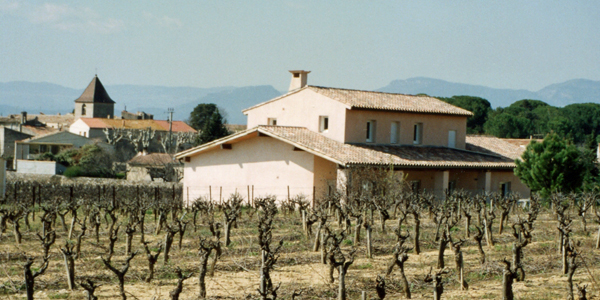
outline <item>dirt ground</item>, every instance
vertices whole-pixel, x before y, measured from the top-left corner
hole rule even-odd
[[[283,250],[272,274],[274,284],[281,282],[279,298],[290,299],[293,290],[304,292],[297,299],[336,299],[339,282],[328,283],[328,266],[320,263],[320,253],[311,251],[313,237],[307,238],[303,232],[299,214],[287,215],[280,213],[276,220],[274,241],[284,240]],[[134,248],[140,253],[132,260],[132,266],[127,274],[125,287],[129,299],[170,299],[169,293],[176,285],[175,267],[180,267],[185,273],[194,272],[194,276],[186,281],[180,299],[198,299],[198,238],[210,234],[199,218],[196,232],[193,227],[186,232],[182,249],[178,249],[176,236],[169,263],[164,266],[162,253],[156,266],[155,280],[146,284],[143,279],[147,272],[147,260],[137,233],[134,239]],[[215,277],[207,277],[207,295],[209,299],[241,299],[250,294],[255,298],[258,294],[260,257],[258,253],[256,216],[251,219],[243,212],[237,228],[232,229],[232,244],[226,248],[216,266]],[[567,277],[561,274],[561,257],[557,250],[557,222],[550,212],[544,210],[534,224],[533,241],[524,250],[525,281],[513,285],[516,299],[567,299]],[[445,252],[445,260],[450,273],[444,277],[444,299],[501,299],[502,266],[499,262],[503,257],[510,260],[513,238],[507,229],[502,235],[497,235],[499,218],[493,223],[496,245],[492,247],[484,246],[488,263],[481,265],[473,238],[468,239],[463,249],[468,290],[461,291],[458,284],[453,252],[448,248]],[[37,257],[33,267],[37,268],[41,262],[41,246],[35,234],[40,229],[39,216],[28,229],[22,224],[23,242],[17,246],[10,225],[0,240],[0,299],[24,299],[23,266],[25,255]],[[383,275],[389,263],[395,238],[391,232],[395,221],[387,221],[388,234],[383,235],[378,225],[373,235],[374,259],[367,259],[363,231],[361,244],[353,246],[351,236],[343,243],[346,250],[357,247],[356,259],[349,269],[346,281],[349,299],[360,299],[361,291],[367,291],[369,299],[378,299],[375,290],[375,279],[378,274]],[[120,299],[117,278],[101,262],[100,257],[106,255],[108,237],[103,223],[100,244],[96,244],[89,229],[84,239],[81,256],[76,262],[76,282],[89,278],[102,285],[95,294],[101,299]],[[422,281],[431,266],[435,268],[437,260],[437,243],[433,241],[436,228],[424,213],[421,232],[422,252],[419,256],[411,252],[405,265],[413,299],[432,299],[432,286]],[[63,258],[59,250],[64,244],[67,234],[57,222],[57,240],[51,249],[51,262],[46,272],[35,280],[35,299],[85,299],[86,292],[80,287],[73,291],[68,291]],[[583,232],[580,217],[574,217],[574,239],[580,243],[577,248],[583,255],[582,266],[575,272],[574,283],[588,285],[588,295],[598,297],[600,288],[596,280],[600,280],[600,249],[593,249],[598,227],[588,216],[588,232]],[[399,271],[395,269],[391,276],[386,278],[387,299],[402,299]],[[153,215],[148,215],[145,238],[156,244],[164,239],[164,232],[154,236]],[[121,232],[113,261],[118,267],[124,260],[125,234]],[[462,225],[452,229],[454,239],[463,238],[465,234]],[[408,218],[405,229],[412,231],[412,219]],[[513,213],[508,222],[509,226],[516,218]]]

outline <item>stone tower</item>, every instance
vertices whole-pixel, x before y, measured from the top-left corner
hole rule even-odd
[[[109,96],[99,79],[96,75],[79,98],[75,100],[75,119],[84,118],[114,118],[114,106],[115,102]]]

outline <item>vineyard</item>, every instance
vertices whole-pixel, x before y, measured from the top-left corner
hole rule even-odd
[[[266,196],[249,199],[233,194],[220,203],[202,197],[187,207],[183,206],[180,185],[72,184],[25,181],[8,182],[0,208],[0,297],[8,299],[361,299],[591,299],[599,296],[600,261],[599,194],[554,194],[547,199],[536,197],[522,203],[516,195],[482,194],[476,196],[457,190],[441,198],[425,193],[414,193],[397,181],[366,186],[347,187],[311,202],[300,194],[284,200]]]

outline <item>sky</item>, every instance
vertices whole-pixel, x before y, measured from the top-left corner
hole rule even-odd
[[[49,82],[82,90],[96,73],[105,85],[126,84],[204,87],[270,85],[281,91],[287,90],[290,80],[288,70],[301,69],[312,71],[308,78],[309,85],[372,90],[385,86],[392,80],[423,76],[457,82],[502,88],[538,90],[547,85],[577,78],[600,81],[600,0],[541,1],[420,1],[320,1],[281,0],[277,1],[158,1],[138,0],[116,1],[28,1],[0,0],[0,82],[19,81]]]

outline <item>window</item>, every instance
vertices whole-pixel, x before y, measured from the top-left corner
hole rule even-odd
[[[393,122],[391,123],[390,134],[390,142],[391,144],[395,144],[399,143],[400,139],[400,122]]]
[[[277,124],[277,119],[275,118],[268,118],[268,125],[276,126]]]
[[[414,131],[413,144],[421,144],[422,142],[422,138],[423,124],[421,123],[416,123],[414,126]]]
[[[320,116],[319,119],[319,131],[322,132],[323,132],[328,130],[328,116]]]
[[[450,130],[448,133],[448,147],[451,148],[455,148],[456,146],[456,130]]]
[[[366,142],[375,142],[375,132],[376,122],[373,120],[369,121],[368,121],[366,125],[367,125],[366,130]]]
[[[418,193],[421,187],[421,183],[420,180],[415,180],[408,182],[410,183],[411,191],[414,193]]]
[[[81,110],[81,115],[84,115],[82,116],[86,115],[86,104],[83,104]]]
[[[299,78],[300,77],[300,73],[296,72],[294,73],[293,74],[294,79],[295,78]]]
[[[450,181],[448,184],[448,192],[451,192],[455,190],[456,188],[456,181]]]
[[[29,147],[29,154],[38,154],[40,153],[40,149],[39,145],[35,144],[30,144]]]
[[[500,183],[501,195],[503,197],[508,197],[511,191],[511,182]]]

